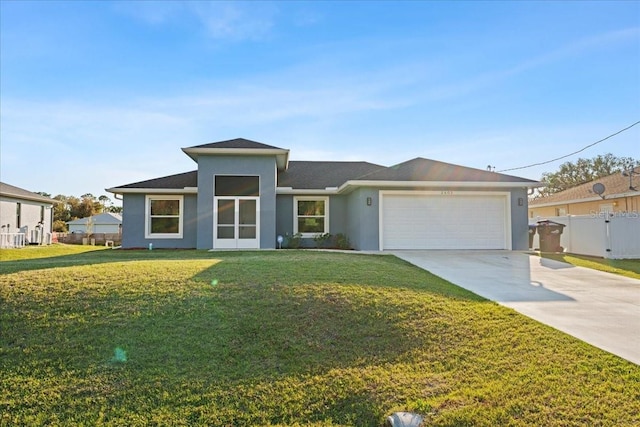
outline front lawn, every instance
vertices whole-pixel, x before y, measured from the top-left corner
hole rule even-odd
[[[380,426],[391,412],[410,410],[424,414],[430,426],[531,426],[640,425],[640,367],[456,287],[392,256],[285,250],[253,252],[157,251],[100,250],[82,253],[65,253],[62,245],[55,256],[17,257],[10,251],[4,252],[0,268],[0,425],[168,425],[187,426],[314,425]]]

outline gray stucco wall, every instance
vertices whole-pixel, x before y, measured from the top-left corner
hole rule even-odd
[[[359,188],[348,195],[347,212],[347,234],[353,247],[358,250],[379,250],[379,190],[372,188]],[[367,198],[371,197],[371,205],[367,205]]]
[[[379,193],[380,189],[364,187],[355,190],[347,195],[330,196],[330,233],[334,235],[338,233],[345,233],[355,250],[379,251]],[[513,250],[527,250],[528,244],[527,190],[518,188],[508,190],[511,194],[511,237]],[[277,195],[277,212],[276,233],[283,236],[293,233],[293,205],[294,195]],[[310,239],[304,239],[303,246],[312,247],[315,243]],[[370,196],[372,205],[367,205],[367,200]],[[490,191],[490,189],[482,188],[477,191]],[[519,206],[519,198],[523,204]],[[459,189],[467,191],[469,189]]]
[[[153,248],[196,248],[197,224],[197,198],[195,194],[184,195],[183,234],[183,238],[179,239],[145,239],[145,205],[146,195],[142,194],[124,194],[123,199],[122,248],[147,248],[149,243],[153,243]]]
[[[214,175],[248,175],[260,177],[260,248],[276,248],[276,161],[275,156],[202,156],[198,157],[198,191],[197,214],[198,222],[197,249],[210,249],[214,247],[213,234]]]
[[[528,205],[527,188],[519,188],[511,190],[511,216],[512,238],[512,250],[528,250]],[[521,199],[522,205],[519,204]]]
[[[344,234],[351,239],[347,231],[348,227],[347,222],[348,198],[339,194],[338,196],[329,196],[329,228],[328,232],[334,236],[340,233]],[[287,235],[292,235],[294,227],[294,195],[278,195],[276,199],[276,208],[277,212],[276,227],[276,235],[280,235],[286,238]],[[302,247],[314,247],[315,243],[312,238],[306,238],[302,240]],[[299,196],[305,196],[303,193]],[[321,198],[326,196],[317,196]]]
[[[293,195],[277,195],[276,200],[276,210],[277,214],[276,219],[276,236],[279,235],[284,237],[293,234]]]
[[[352,245],[358,250],[379,250],[379,189],[365,187],[356,190],[349,194],[347,218],[347,234],[351,240]],[[527,189],[523,188],[507,189],[511,194],[511,237],[513,250],[527,250],[528,244]],[[371,206],[366,205],[367,197],[371,197]],[[479,188],[478,191],[492,191],[488,188]],[[522,206],[519,205],[519,199],[522,199]],[[467,191],[469,189],[454,189]]]

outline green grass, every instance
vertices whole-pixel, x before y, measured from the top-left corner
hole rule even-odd
[[[77,254],[77,247],[57,246],[54,258],[42,250],[36,258],[4,252],[0,264],[0,425],[168,425],[183,426],[312,425],[381,426],[389,413],[406,410],[421,412],[432,426],[531,426],[640,425],[640,367],[481,298],[391,256],[302,251],[227,252],[99,250]],[[117,361],[115,349],[124,349],[127,361]]]
[[[49,258],[72,255],[82,254],[83,253],[104,250],[104,247],[87,245],[86,246],[78,245],[54,244],[47,246],[27,246],[23,248],[15,249],[0,249],[0,261],[10,261],[30,259]]]
[[[608,259],[581,255],[565,254],[541,253],[541,257],[564,262],[576,266],[584,267],[611,273],[617,274],[631,278],[640,279],[640,259],[620,259],[622,260]]]

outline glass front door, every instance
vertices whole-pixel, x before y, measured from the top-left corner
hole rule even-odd
[[[229,249],[233,248],[244,249],[259,248],[259,199],[256,197],[217,197],[214,203],[214,248],[224,248]]]

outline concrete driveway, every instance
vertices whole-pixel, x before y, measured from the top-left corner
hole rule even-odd
[[[640,365],[640,281],[546,259],[520,252],[506,251],[392,251],[394,255],[468,290],[513,309],[529,317],[567,333],[588,343]]]

